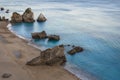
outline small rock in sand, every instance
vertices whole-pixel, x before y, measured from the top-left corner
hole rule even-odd
[[[12,76],[12,74],[8,73],[4,73],[2,76],[2,78],[8,78]]]

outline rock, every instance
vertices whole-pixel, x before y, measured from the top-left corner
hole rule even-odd
[[[72,55],[78,52],[82,52],[83,50],[83,48],[82,48],[78,46],[79,47],[75,47],[69,51],[67,52],[71,55]]]
[[[40,14],[38,17],[37,21],[40,22],[45,22],[47,20],[45,16],[41,13]]]
[[[0,17],[0,21],[2,21],[1,15]]]
[[[60,39],[59,35],[49,35],[48,38],[50,40],[56,40],[56,41],[60,40]]]
[[[22,15],[18,14],[20,13],[15,12],[12,14],[11,21],[13,23],[17,23],[22,22]]]
[[[2,78],[8,78],[12,76],[10,73],[4,73],[2,76]]]
[[[41,31],[43,32],[39,32],[31,33],[33,39],[43,39],[47,37],[47,35],[45,31]]]
[[[34,17],[34,15],[31,9],[32,8],[27,8],[23,14],[22,18],[23,16],[23,21],[26,22],[35,22]]]
[[[60,47],[64,47],[64,45],[62,44],[60,45],[58,46]]]
[[[5,16],[1,17],[0,18],[1,18],[0,21],[9,21],[9,20],[5,18]]]
[[[4,9],[5,8],[1,7],[0,10],[3,11]]]
[[[5,12],[5,13],[9,13],[9,9],[8,8]]]
[[[5,21],[6,20],[4,15],[2,18],[2,21]]]
[[[64,53],[64,47],[56,46],[56,47],[49,49],[47,49],[41,52],[40,56],[37,57],[28,62],[27,61],[27,65],[32,65],[30,66],[39,65],[63,65],[66,61],[66,59]]]

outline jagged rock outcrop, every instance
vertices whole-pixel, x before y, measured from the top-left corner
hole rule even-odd
[[[40,22],[45,22],[47,20],[45,16],[41,13],[40,14],[38,17],[37,21]]]
[[[23,14],[22,17],[23,17],[23,21],[26,22],[34,22],[35,20],[34,19],[34,15],[31,9],[32,8],[27,8]]]
[[[50,40],[56,40],[56,41],[60,40],[60,39],[59,35],[49,35],[48,38]]]
[[[42,39],[47,38],[47,35],[45,31],[41,31],[43,32],[39,32],[31,33],[33,39]]]
[[[60,46],[57,46],[51,49],[47,49],[41,52],[40,54],[41,55],[37,57],[26,63],[28,65],[34,66],[35,65],[61,65],[65,63],[66,61],[66,59],[64,53],[64,47]]]
[[[22,22],[22,15],[18,14],[20,13],[15,12],[12,14],[11,21],[13,23],[17,23]]]
[[[82,50],[84,49],[78,46],[76,47],[75,47],[69,51],[67,52],[71,55],[72,55],[76,53],[84,51]]]

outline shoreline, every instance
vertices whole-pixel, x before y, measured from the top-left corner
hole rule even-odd
[[[18,48],[16,48],[21,50],[17,50],[19,51],[17,52],[21,52],[22,58],[18,59],[16,57],[14,54],[7,54],[7,58],[8,57],[12,58],[11,62],[15,62],[18,67],[19,65],[21,70],[22,69],[25,73],[29,73],[25,75],[30,76],[31,76],[31,79],[28,80],[38,79],[39,80],[39,79],[50,80],[68,80],[66,79],[73,80],[81,80],[78,77],[67,70],[63,67],[57,66],[51,66],[53,67],[47,66],[29,66],[25,65],[26,62],[39,55],[40,51],[40,48],[37,48],[36,45],[30,43],[30,46],[29,44],[29,40],[24,39],[24,38],[19,36],[10,30],[9,26],[7,26],[11,23],[1,22],[0,23],[1,24],[3,24],[0,27],[4,29],[2,30],[0,30],[0,36],[1,36],[10,43],[7,44],[7,43],[4,44],[11,45],[15,48],[16,45],[13,44],[16,44],[18,41],[18,43],[22,44],[21,45],[21,46],[18,44],[17,45]],[[18,39],[14,41],[16,41],[16,43],[12,41],[11,40],[13,40],[15,39],[13,38]],[[22,46],[24,46],[24,50],[23,48],[21,49],[20,49],[21,47]],[[51,75],[47,75],[48,71],[50,74]],[[25,52],[28,54],[23,54],[23,52]],[[12,49],[14,53],[15,49],[14,49]],[[58,77],[53,77],[56,75]],[[28,50],[25,50],[26,47]],[[11,52],[10,48],[8,51],[10,50]],[[29,49],[31,51],[28,51]],[[25,80],[27,80],[26,77]],[[28,53],[31,52],[33,53]],[[12,39],[10,40],[8,39]],[[1,42],[0,44],[1,46]],[[1,69],[1,65],[0,67]],[[23,74],[22,72],[21,74]],[[45,74],[46,72],[46,76]],[[13,78],[12,80],[14,80]],[[19,80],[18,78],[17,80]],[[11,56],[8,56],[9,55]]]

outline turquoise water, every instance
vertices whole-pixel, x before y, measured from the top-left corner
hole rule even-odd
[[[44,1],[40,0],[36,0],[32,1],[33,0],[28,1],[20,0],[13,0],[11,3],[11,0],[0,0],[0,5],[10,9],[11,13],[7,14],[2,14],[5,12],[1,12],[0,15],[6,15],[4,16],[10,17],[12,12],[16,11],[22,14],[24,10],[28,7],[31,7],[35,14],[35,18],[37,18],[40,12],[44,13],[48,20],[46,22],[42,23],[36,23],[38,22],[32,23],[23,23],[17,24],[12,26],[12,30],[16,32],[17,34],[29,39],[33,39],[31,37],[31,33],[34,32],[39,32],[44,30],[49,34],[55,34],[60,35],[61,39],[60,41],[56,42],[52,42],[45,39],[46,40],[32,40],[36,45],[41,46],[45,48],[53,47],[60,44],[70,44],[80,46],[84,48],[84,52],[76,54],[72,56],[66,54],[67,60],[68,61],[67,65],[71,71],[75,73],[77,76],[84,75],[89,78],[86,79],[84,76],[83,80],[120,80],[120,1],[118,0],[91,0],[72,0],[68,1],[56,0],[48,0]],[[69,49],[67,46],[66,51]],[[69,65],[73,65],[72,67]]]

